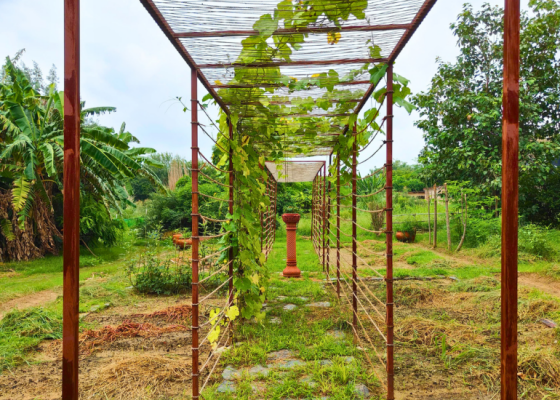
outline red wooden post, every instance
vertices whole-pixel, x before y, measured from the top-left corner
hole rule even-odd
[[[322,193],[322,237],[323,253],[322,251],[323,259],[323,270],[325,273],[326,263],[326,218],[326,182],[327,178],[326,169],[326,163],[324,163],[322,168],[323,172]]]
[[[329,172],[326,179],[328,180],[327,185],[327,208],[326,227],[325,232],[327,239],[326,252],[326,267],[327,278],[330,284],[330,241],[331,243],[330,236],[330,220],[331,214],[330,210],[331,204],[330,192],[331,188],[331,183],[328,177],[330,176],[330,172]],[[331,161],[332,154],[329,158],[329,167],[330,167],[332,160]]]
[[[356,195],[357,189],[357,145],[356,141],[357,137],[357,124],[354,122],[353,128],[354,144],[353,142],[352,159],[352,277],[353,307],[353,316],[354,340],[356,343],[357,339],[356,334],[358,326],[357,325],[357,213],[356,209],[357,205],[357,199]]]
[[[198,95],[197,86],[198,82],[196,69],[191,68],[191,97],[192,129],[191,133],[192,139],[192,235],[192,383],[193,399],[199,399],[199,324],[198,320],[199,314],[199,295],[198,291],[199,273],[198,269],[199,265],[199,237],[198,220],[199,216],[198,211],[199,202],[198,189],[198,171],[199,173],[198,154],[199,150],[198,143]]]
[[[393,285],[393,216],[392,208],[393,182],[393,65],[390,63],[387,73],[387,128],[386,151],[386,255],[387,259],[386,278],[386,288],[387,356],[387,390],[388,388],[387,400],[394,400],[394,344]]]
[[[314,248],[315,252],[316,251],[315,242],[314,232],[315,212],[315,182],[316,178],[314,178],[312,182],[312,194],[311,215],[311,237]]]
[[[502,170],[502,215],[501,290],[501,400],[512,400],[517,399],[517,350],[518,264],[518,165],[519,143],[519,87],[520,65],[520,0],[505,0],[504,32],[504,72],[503,95]]]
[[[234,214],[233,213],[234,195],[234,183],[233,152],[233,148],[232,144],[234,136],[233,135],[233,126],[230,120],[229,123],[229,138],[230,142],[229,153],[229,197],[228,210],[230,215]],[[230,248],[228,252],[229,269],[228,274],[230,279],[229,284],[229,301],[230,307],[233,303],[233,269],[234,249]],[[233,241],[233,238],[230,239]]]
[[[64,192],[63,205],[63,310],[63,331],[62,394],[63,400],[77,400],[79,396],[79,343],[78,339],[79,331],[79,270],[80,210],[80,0],[65,0],[64,5],[65,18],[64,23],[65,54],[64,61],[64,148],[63,183]]]
[[[337,209],[336,213],[337,223],[337,295],[340,299],[340,157],[341,156],[337,155]]]

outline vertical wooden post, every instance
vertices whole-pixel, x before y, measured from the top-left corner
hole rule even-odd
[[[393,168],[393,65],[390,64],[387,71],[387,128],[386,151],[386,255],[387,259],[386,270],[386,307],[387,339],[387,400],[394,400],[394,329],[393,273]]]
[[[331,207],[331,199],[330,195],[331,189],[331,183],[329,178],[330,176],[330,172],[327,168],[328,173],[327,174],[327,209],[326,226],[325,233],[327,237],[326,253],[327,255],[326,265],[327,279],[329,279],[330,284],[330,251],[331,245],[330,247],[331,240],[330,229]],[[329,157],[329,168],[332,162],[332,153]]]
[[[79,344],[78,340],[79,330],[79,251],[80,229],[80,91],[80,0],[65,0],[64,5],[65,18],[64,23],[64,38],[65,42],[64,65],[64,148],[63,183],[64,192],[63,205],[63,357],[62,396],[63,400],[77,400],[79,396]]]
[[[437,248],[437,216],[438,218],[437,203],[438,199],[437,192],[437,186],[438,185],[434,184],[434,222],[433,243],[433,249]]]
[[[311,215],[311,236],[312,242],[315,252],[317,252],[315,244],[315,238],[314,234],[315,228],[315,185],[316,177],[315,177],[312,182],[312,194]]]
[[[357,199],[356,195],[357,189],[357,133],[357,123],[354,123],[353,128],[353,132],[354,140],[352,150],[352,285],[353,299],[352,303],[353,309],[353,318],[354,342],[357,343],[357,338],[356,333],[358,328],[357,315],[357,213],[356,209],[357,205]]]
[[[336,221],[337,227],[337,295],[340,299],[340,157],[341,156],[337,155],[337,189],[336,193],[337,197],[337,209],[336,213],[337,223]]]
[[[326,243],[326,208],[327,204],[326,199],[326,182],[327,178],[326,167],[326,162],[323,165],[323,174],[322,191],[323,189],[322,196],[322,235],[323,253],[322,251],[323,257],[323,270],[325,273],[326,265],[326,250],[327,252]]]
[[[451,248],[451,238],[450,225],[449,204],[449,199],[448,192],[447,183],[445,183],[445,199],[446,215],[446,219],[447,239],[448,249],[450,252]]]
[[[199,289],[198,285],[199,279],[199,273],[198,269],[199,263],[199,232],[198,225],[199,219],[198,208],[199,204],[198,187],[198,175],[199,171],[198,156],[199,149],[198,144],[198,94],[197,87],[198,83],[197,76],[197,69],[191,68],[191,109],[192,165],[192,269],[192,383],[193,399],[199,399],[199,325],[198,321],[199,315]]]
[[[505,0],[504,32],[504,68],[503,103],[502,160],[502,229],[501,276],[501,400],[512,400],[517,399],[517,355],[518,273],[518,178],[519,132],[519,86],[520,64],[520,0]]]
[[[230,215],[233,215],[234,209],[234,178],[233,155],[233,148],[232,144],[233,140],[233,126],[230,119],[228,122],[229,130],[229,138],[230,142],[229,153],[229,194],[228,211]],[[229,297],[229,305],[231,306],[233,303],[233,270],[234,248],[229,248],[228,253],[229,269],[228,274],[230,279],[228,287]],[[231,240],[233,243],[233,236]]]
[[[428,205],[428,225],[429,241],[430,246],[432,243],[431,223],[431,199],[429,191],[429,189],[427,189],[426,192],[426,198]]]

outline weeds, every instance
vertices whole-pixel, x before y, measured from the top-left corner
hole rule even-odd
[[[127,265],[127,274],[133,286],[138,292],[148,294],[167,295],[185,293],[190,290],[192,279],[192,270],[190,267],[190,262],[178,262],[173,265],[172,260],[162,260],[152,253],[148,253],[137,260],[133,261]]]

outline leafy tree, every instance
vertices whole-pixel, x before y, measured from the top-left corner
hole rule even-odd
[[[414,100],[422,118],[416,125],[424,131],[425,146],[419,156],[426,178],[440,183],[446,180],[469,181],[473,187],[478,187],[487,195],[498,196],[501,191],[501,160],[503,56],[503,9],[486,4],[476,13],[470,4],[465,4],[457,22],[450,27],[458,40],[460,54],[454,63],[441,62],[427,92],[417,95]],[[560,61],[558,54],[560,47],[560,4],[555,0],[530,0],[531,14],[523,13],[521,24],[520,139],[520,210],[529,219],[535,221],[557,221],[560,208],[555,199],[560,188],[558,168],[552,163],[560,157]],[[535,196],[535,192],[540,192],[543,196]]]
[[[156,191],[151,180],[143,176],[137,176],[131,180],[130,183],[132,189],[132,193],[135,201],[143,201],[149,198],[150,194]]]
[[[9,199],[9,209],[0,214],[0,223],[5,241],[4,245],[10,258],[31,258],[43,255],[45,251],[55,252],[53,236],[61,236],[55,220],[53,197],[62,192],[63,150],[63,93],[55,91],[52,84],[47,96],[43,96],[29,79],[25,71],[19,68],[8,58],[4,68],[4,78],[0,85],[0,175],[2,179],[1,196]],[[108,216],[111,210],[121,213],[122,207],[130,203],[125,186],[128,180],[138,176],[144,176],[163,189],[159,180],[146,166],[158,164],[144,156],[156,151],[150,148],[130,147],[139,140],[126,131],[123,123],[119,132],[87,121],[88,117],[114,111],[113,107],[99,107],[86,109],[82,103],[81,120],[81,191],[105,208],[105,212]],[[18,249],[12,248],[10,241],[19,241]],[[39,232],[37,240],[33,232]],[[38,248],[35,242],[41,242]]]

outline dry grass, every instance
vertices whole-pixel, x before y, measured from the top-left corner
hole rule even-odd
[[[99,330],[88,330],[80,335],[80,349],[82,354],[91,354],[97,348],[107,343],[111,343],[121,338],[141,337],[144,338],[156,337],[164,333],[183,331],[189,330],[185,325],[172,325],[164,327],[159,327],[149,323],[135,323],[127,320],[123,323],[115,327],[107,326]]]
[[[81,399],[102,399],[125,400],[138,399],[155,399],[160,398],[171,391],[173,384],[181,385],[186,393],[190,392],[191,367],[190,360],[182,359],[175,359],[153,355],[142,355],[117,361],[103,368],[90,381],[84,383]],[[173,391],[176,392],[176,386]]]

